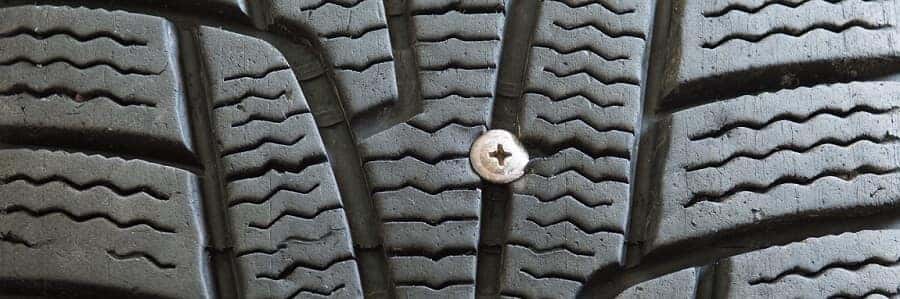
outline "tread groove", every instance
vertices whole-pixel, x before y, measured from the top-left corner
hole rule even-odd
[[[61,35],[71,38],[80,42],[88,42],[99,39],[109,39],[124,47],[143,46],[147,46],[147,41],[135,39],[130,39],[119,36],[112,32],[104,31],[96,31],[89,34],[80,34],[73,31],[68,28],[54,28],[46,30],[37,30],[37,28],[21,27],[16,28],[2,33],[0,33],[0,39],[10,38],[21,35],[26,35],[38,40],[42,40],[50,38],[54,36]]]
[[[179,52],[181,70],[179,74],[187,92],[185,100],[188,104],[188,121],[197,155],[203,166],[203,171],[199,178],[199,199],[203,214],[203,228],[208,239],[204,247],[209,257],[208,265],[212,292],[222,298],[234,298],[243,293],[236,278],[236,268],[230,230],[230,222],[227,209],[222,199],[226,198],[224,181],[221,171],[221,160],[214,145],[213,119],[211,115],[213,112],[209,89],[210,83],[206,75],[200,44],[199,29],[198,25],[187,25],[177,27],[176,45]]]
[[[103,220],[121,229],[125,230],[137,227],[146,227],[160,233],[165,233],[169,234],[176,233],[175,229],[154,222],[148,219],[137,219],[126,221],[118,220],[107,214],[99,212],[95,212],[78,215],[61,207],[51,207],[38,209],[34,209],[21,205],[11,205],[0,208],[0,215],[5,215],[21,213],[25,214],[33,218],[41,218],[56,215],[61,215],[76,223],[85,223],[94,220]]]
[[[812,177],[792,176],[783,176],[767,184],[747,183],[740,183],[723,192],[714,193],[710,192],[701,192],[695,193],[691,200],[685,203],[683,207],[688,208],[702,202],[722,203],[738,193],[747,192],[761,194],[766,193],[780,186],[789,185],[808,186],[815,183],[820,180],[832,178],[847,181],[851,181],[860,176],[869,175],[881,176],[900,172],[900,168],[884,168],[872,165],[863,165],[853,169],[827,169]]]
[[[531,50],[541,8],[540,1],[524,0],[507,1],[506,21],[503,27],[498,68],[492,98],[492,105],[489,123],[489,129],[502,129],[511,132],[519,132],[519,117],[522,112],[522,98],[525,92],[525,82]],[[480,230],[478,240],[475,289],[477,296],[496,297],[500,294],[503,271],[503,253],[507,242],[509,231],[510,208],[513,197],[512,186],[488,185],[485,189],[482,202]]]
[[[177,268],[175,264],[168,263],[164,263],[159,260],[148,253],[136,251],[124,253],[119,253],[113,250],[107,250],[106,253],[114,259],[122,261],[127,260],[144,260],[158,268],[162,270],[169,270]]]
[[[811,24],[803,28],[795,28],[782,26],[773,28],[761,34],[756,34],[738,33],[730,34],[717,41],[711,42],[707,42],[701,45],[702,48],[712,50],[733,41],[743,41],[753,43],[757,43],[774,36],[783,35],[795,38],[801,38],[808,33],[819,30],[822,30],[836,34],[839,34],[851,29],[858,28],[872,31],[890,28],[892,26],[885,24],[873,24],[863,20],[852,20],[842,24],[830,23],[819,23]]]

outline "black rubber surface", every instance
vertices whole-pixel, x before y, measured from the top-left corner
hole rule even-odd
[[[900,108],[898,6],[893,0],[211,0],[202,1],[0,0],[0,297],[131,298],[835,298],[897,297],[900,292]],[[506,186],[486,183],[473,171],[468,158],[471,142],[488,129],[505,129],[519,136],[531,158],[525,177]]]

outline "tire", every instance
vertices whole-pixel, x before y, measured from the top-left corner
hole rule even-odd
[[[671,1],[615,0],[282,0],[126,1],[0,0],[0,221],[0,297],[277,298],[737,298],[806,297],[855,298],[900,296],[900,131],[898,7],[889,0],[675,0]],[[509,185],[495,185],[481,179],[469,164],[471,143],[488,129],[506,129],[520,138],[531,158],[525,176]]]

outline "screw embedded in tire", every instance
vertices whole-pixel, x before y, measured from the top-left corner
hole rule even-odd
[[[475,140],[470,151],[470,161],[473,167],[482,178],[492,183],[503,184],[514,181],[524,175],[525,167],[529,160],[529,156],[522,145],[513,134],[504,130],[489,130]]]

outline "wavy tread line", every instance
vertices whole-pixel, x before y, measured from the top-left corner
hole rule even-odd
[[[556,99],[552,98],[548,95],[534,92],[526,92],[526,96],[529,95],[536,95],[548,100],[553,104],[561,103],[575,100],[582,99],[587,102],[592,106],[591,110],[601,109],[622,108],[626,106],[624,103],[618,103],[606,104],[602,105],[595,102],[591,99],[581,95],[575,95],[564,98]],[[614,113],[620,113],[619,111]]]
[[[419,186],[412,182],[407,181],[396,186],[382,187],[375,186],[372,193],[381,193],[396,192],[407,188],[414,189],[420,192],[430,195],[437,195],[441,193],[449,191],[468,190],[477,190],[477,183],[467,183],[444,185],[433,189],[422,186]]]
[[[287,192],[304,195],[308,195],[315,191],[321,186],[317,183],[309,188],[305,189],[301,189],[288,186],[285,184],[280,184],[274,188],[268,193],[262,197],[257,198],[253,197],[243,197],[232,200],[229,204],[229,207],[234,207],[239,205],[248,204],[258,205],[266,203],[279,193],[283,192]]]
[[[553,96],[551,92],[539,89],[531,88],[526,91],[526,95],[527,93],[534,94],[543,96],[549,99],[554,102],[559,102],[568,100],[573,98],[580,97],[584,98],[595,105],[602,108],[619,107],[624,107],[628,104],[624,102],[613,101],[611,100],[607,102],[601,101],[582,91],[568,92],[560,96]]]
[[[61,57],[51,58],[46,60],[40,61],[24,56],[18,56],[4,61],[0,61],[0,66],[13,66],[21,63],[28,64],[36,68],[56,64],[64,64],[74,68],[80,71],[83,71],[98,67],[104,67],[112,70],[121,75],[127,76],[129,75],[152,76],[162,75],[167,69],[157,72],[148,71],[135,68],[128,68],[117,65],[113,62],[105,60],[93,60],[83,63],[77,63],[67,58]]]
[[[432,158],[427,157],[417,152],[417,149],[413,148],[400,153],[391,153],[385,156],[375,155],[370,155],[367,159],[366,163],[385,162],[400,162],[406,159],[414,159],[434,166],[441,162],[445,161],[461,159],[465,159],[469,157],[469,152],[459,152],[445,151]]]
[[[287,70],[291,70],[290,66],[284,65],[278,65],[265,70],[263,72],[256,74],[249,73],[243,74],[238,74],[230,76],[224,77],[225,82],[236,80],[245,79],[262,79],[274,73],[283,71]]]
[[[107,250],[106,253],[114,259],[122,261],[129,260],[144,260],[160,269],[165,270],[175,269],[176,265],[172,263],[166,263],[162,262],[156,258],[149,254],[144,252],[136,251],[124,253],[119,253],[113,250]]]
[[[491,93],[487,92],[474,91],[468,90],[458,90],[454,89],[437,94],[428,95],[424,95],[423,98],[425,100],[438,100],[447,98],[452,96],[456,96],[464,98],[488,98],[492,97]]]
[[[169,200],[169,196],[155,190],[149,186],[143,185],[130,188],[122,188],[109,181],[95,180],[83,183],[77,183],[66,177],[59,175],[54,175],[38,179],[25,174],[16,174],[0,180],[0,184],[10,184],[16,182],[23,182],[35,187],[40,187],[52,183],[61,183],[74,190],[81,192],[85,192],[94,188],[101,188],[112,192],[121,197],[128,197],[136,195],[145,195],[153,199],[161,201],[165,201]]]
[[[722,203],[737,193],[748,192],[758,194],[764,194],[779,186],[788,185],[808,186],[815,183],[819,180],[830,178],[836,178],[847,182],[851,181],[857,177],[865,175],[875,175],[880,176],[899,172],[900,168],[892,168],[884,169],[877,166],[869,165],[862,165],[854,169],[827,169],[814,176],[808,178],[799,176],[783,176],[767,184],[763,184],[748,182],[744,182],[737,184],[726,191],[717,193],[709,192],[698,192],[687,202],[683,206],[687,208],[702,202]]]
[[[437,284],[433,284],[427,281],[421,280],[397,281],[395,283],[397,287],[423,287],[435,291],[440,291],[450,287],[474,285],[475,281],[471,279],[450,279]]]
[[[536,119],[555,126],[564,126],[569,123],[581,123],[590,128],[596,132],[600,133],[604,133],[613,132],[627,134],[634,136],[634,131],[632,127],[625,126],[621,125],[612,124],[604,126],[597,126],[583,119],[581,115],[576,115],[562,119],[558,121],[554,121],[543,115],[537,115]]]
[[[308,213],[299,210],[289,209],[283,211],[274,219],[268,223],[263,224],[256,222],[250,222],[247,227],[263,230],[268,230],[283,219],[290,217],[291,218],[297,218],[305,220],[314,220],[324,213],[331,211],[340,210],[344,208],[339,204],[331,204],[319,208],[312,213]]]
[[[592,145],[589,140],[584,140],[578,136],[574,136],[558,142],[550,144],[542,140],[546,136],[538,136],[534,137],[530,137],[524,140],[526,147],[534,151],[531,159],[537,159],[547,157],[566,149],[574,149],[582,152],[594,159],[594,160],[605,157],[622,159],[631,161],[631,150],[628,148],[618,148],[611,146],[598,149],[589,149]]]
[[[374,58],[361,65],[343,64],[335,66],[335,69],[341,71],[350,71],[358,73],[363,73],[376,66],[387,63],[393,63],[393,57],[386,56]]]
[[[881,295],[888,298],[893,298],[900,294],[900,289],[896,289],[892,291],[890,290],[886,290],[878,288],[867,292],[861,295],[854,295],[843,292],[833,295],[829,296],[828,299],[836,299],[840,298],[845,299],[861,299],[868,298],[874,295]]]
[[[316,10],[325,6],[326,5],[333,5],[341,7],[346,9],[349,8],[353,8],[365,1],[365,0],[348,1],[334,0],[320,0],[320,2],[316,4],[304,7],[300,7],[299,10],[303,11],[310,10]]]
[[[500,36],[466,36],[461,32],[455,32],[446,35],[433,37],[418,37],[417,40],[419,42],[434,43],[443,43],[448,42],[452,40],[457,40],[463,42],[475,42],[500,41]]]
[[[573,70],[569,72],[562,72],[549,67],[544,67],[543,71],[551,74],[555,77],[561,79],[568,79],[566,78],[582,75],[586,76],[606,86],[620,85],[626,85],[640,87],[640,81],[636,79],[622,76],[623,77],[617,77],[607,78],[601,75],[595,73],[585,68]]]
[[[147,41],[135,39],[130,39],[119,36],[107,31],[97,31],[87,34],[80,34],[75,32],[69,28],[56,28],[40,31],[35,28],[21,26],[11,30],[0,34],[0,38],[9,38],[21,35],[26,35],[38,40],[44,40],[58,35],[62,35],[84,43],[99,39],[108,39],[124,47],[147,46]]]
[[[0,232],[0,242],[8,243],[14,245],[18,245],[23,246],[27,248],[36,248],[39,244],[27,240],[23,237],[10,231],[4,232]]]
[[[630,14],[636,12],[636,9],[632,8],[623,9],[614,7],[610,4],[602,0],[586,1],[582,3],[576,3],[572,0],[551,0],[554,2],[561,3],[569,7],[574,9],[586,7],[592,5],[599,5],[605,9],[615,14],[620,15]]]
[[[769,119],[763,122],[757,121],[739,121],[726,124],[720,128],[692,136],[688,136],[689,141],[698,141],[706,139],[722,137],[732,131],[740,128],[744,128],[757,131],[760,131],[776,123],[783,121],[799,124],[804,124],[822,115],[828,115],[840,118],[847,118],[858,113],[866,113],[872,115],[880,115],[889,114],[900,110],[900,107],[892,107],[888,109],[883,109],[865,105],[858,105],[846,110],[830,107],[826,107],[818,109],[806,115],[801,115],[789,112],[780,113]]]
[[[285,161],[279,160],[269,160],[264,164],[247,170],[235,171],[229,174],[226,179],[229,182],[233,182],[242,180],[255,179],[265,176],[272,172],[283,173],[289,173],[298,174],[307,168],[319,165],[323,165],[328,163],[327,157],[321,153],[316,153],[312,156],[304,157],[298,160]]]
[[[475,222],[480,219],[476,216],[463,216],[450,215],[436,219],[429,219],[421,217],[411,216],[398,217],[390,218],[391,217],[382,218],[383,224],[425,224],[434,227],[441,226],[445,224],[461,222]]]
[[[580,283],[578,284],[583,284],[586,282],[586,278],[573,275],[556,271],[551,271],[544,273],[539,274],[535,271],[523,268],[518,271],[525,274],[531,278],[537,280],[546,280],[548,279],[553,280],[553,279],[570,281]]]
[[[277,273],[261,273],[256,275],[256,279],[279,280],[284,280],[286,279],[297,270],[301,268],[311,270],[318,272],[323,272],[327,271],[332,267],[345,262],[354,261],[354,257],[351,255],[346,255],[342,256],[339,256],[328,262],[326,265],[320,266],[302,260],[296,259],[289,265]]]
[[[626,30],[620,31],[614,31],[610,28],[606,28],[599,23],[593,21],[583,22],[585,23],[566,25],[557,20],[550,24],[567,31],[574,31],[583,28],[592,28],[604,35],[613,39],[624,38],[635,38],[646,42],[646,37],[644,33],[639,31],[630,31]]]
[[[481,128],[485,128],[487,126],[482,122],[477,122],[467,123],[462,121],[457,118],[452,118],[441,123],[433,126],[433,128],[429,128],[421,124],[417,124],[415,120],[411,120],[405,123],[404,124],[413,128],[420,131],[428,133],[429,135],[433,135],[438,132],[444,129],[453,127],[457,127],[467,129]]]
[[[296,145],[305,140],[307,136],[305,133],[292,139],[285,139],[279,136],[266,136],[260,139],[253,143],[245,145],[232,148],[233,149],[223,150],[221,153],[221,157],[223,157],[249,152],[255,151],[259,149],[268,144],[271,144],[285,146],[292,146]]]
[[[311,243],[322,242],[324,239],[334,235],[336,231],[343,231],[343,229],[329,229],[327,232],[321,235],[311,238],[300,236],[290,236],[279,242],[274,249],[258,248],[243,251],[236,253],[235,257],[241,257],[258,254],[263,255],[274,255],[285,249],[287,249],[290,243]]]
[[[445,15],[449,13],[454,12],[465,14],[500,14],[505,12],[505,8],[503,2],[492,5],[488,2],[483,3],[479,3],[459,1],[452,1],[440,6],[434,6],[423,8],[411,9],[410,14],[413,16],[436,16]],[[429,3],[426,5],[434,5],[434,3]]]
[[[579,197],[575,194],[569,191],[567,192],[555,197],[544,197],[534,194],[529,194],[536,198],[539,202],[544,203],[552,203],[561,200],[565,198],[569,198],[588,208],[593,209],[600,207],[611,206],[615,203],[612,201],[601,201],[597,203],[593,204],[587,202]]]
[[[40,209],[34,209],[21,205],[12,205],[0,209],[0,214],[7,214],[23,213],[34,218],[41,218],[57,214],[63,216],[76,223],[83,223],[98,219],[103,220],[119,228],[124,230],[140,226],[146,227],[160,233],[175,233],[176,231],[172,228],[166,227],[145,219],[137,219],[129,221],[121,221],[111,217],[110,215],[98,212],[83,214],[85,215],[77,215],[65,209],[57,207],[52,207]]]
[[[772,284],[777,283],[789,276],[798,276],[813,279],[820,277],[830,270],[839,269],[855,272],[867,266],[873,265],[877,265],[885,267],[892,267],[900,265],[900,259],[896,260],[890,260],[877,256],[868,258],[862,261],[856,262],[839,261],[830,263],[816,270],[809,270],[797,266],[782,272],[775,276],[770,278],[759,278],[749,282],[750,285],[767,284]]]
[[[107,101],[122,107],[136,106],[149,108],[156,107],[156,103],[149,100],[138,99],[134,97],[127,99],[118,96],[107,90],[101,90],[97,89],[84,91],[78,91],[68,87],[51,87],[44,89],[37,89],[23,83],[17,83],[5,90],[0,90],[0,96],[15,96],[25,94],[38,99],[44,99],[55,95],[63,97],[75,103],[83,103],[97,100],[106,99]]]
[[[570,248],[565,244],[558,245],[545,248],[535,248],[530,245],[513,241],[508,243],[507,242],[507,246],[514,247],[518,247],[524,249],[537,255],[543,255],[552,253],[557,252],[564,252],[573,255],[578,256],[589,257],[593,257],[597,254],[592,251],[588,251]]]
[[[886,145],[900,142],[900,137],[887,134],[883,137],[874,137],[867,135],[861,135],[845,141],[834,137],[828,137],[818,141],[808,146],[804,146],[792,144],[780,145],[765,153],[756,153],[744,150],[736,152],[723,160],[717,161],[712,161],[685,167],[686,172],[691,172],[709,168],[720,168],[737,159],[744,158],[760,161],[782,152],[789,152],[801,154],[807,153],[820,147],[830,146],[834,146],[842,148],[848,148],[856,144],[866,142],[876,145]]]
[[[784,0],[772,0],[764,2],[760,5],[754,7],[743,3],[731,3],[722,9],[714,11],[703,11],[702,16],[709,18],[716,18],[724,16],[732,12],[740,11],[749,14],[755,14],[770,6],[782,6],[790,8],[797,8],[807,3],[813,2],[815,0],[804,0],[795,2]],[[838,4],[843,2],[846,0],[817,0],[831,4]]]
[[[872,31],[879,30],[891,27],[890,25],[884,24],[872,24],[863,20],[852,20],[843,24],[825,23],[815,23],[803,28],[796,28],[781,26],[773,28],[762,34],[758,34],[738,33],[730,34],[715,42],[707,42],[701,45],[702,48],[713,50],[731,41],[745,41],[751,43],[758,43],[772,36],[783,35],[796,38],[800,38],[806,34],[818,30],[824,30],[832,33],[839,34],[854,28],[859,28]]]
[[[359,39],[370,33],[388,29],[387,24],[383,23],[376,23],[374,24],[370,24],[367,26],[354,31],[356,32],[346,31],[340,31],[327,34],[320,35],[321,38],[328,39],[335,39],[344,38],[354,40]]]
[[[419,70],[423,72],[439,72],[449,70],[476,70],[495,69],[497,65],[492,62],[483,63],[481,62],[477,62],[473,63],[465,61],[458,61],[454,59],[458,57],[451,57],[450,60],[443,64],[435,65],[420,66]]]
[[[329,297],[346,287],[346,284],[341,283],[330,289],[324,289],[324,290],[307,287],[302,287],[288,296],[287,298],[299,298],[300,294],[307,293],[313,294],[321,296]]]
[[[556,45],[551,42],[545,42],[535,41],[532,46],[534,48],[541,48],[550,50],[561,55],[568,55],[582,51],[590,53],[602,59],[607,62],[616,62],[624,60],[631,60],[631,57],[624,55],[612,55],[604,52],[591,46],[591,44],[585,44],[574,47],[568,50],[563,49],[560,45]]]
[[[455,247],[443,246],[434,250],[430,250],[426,248],[412,248],[408,247],[402,248],[387,248],[390,257],[418,257],[430,259],[433,262],[438,263],[442,260],[449,257],[466,256],[475,257],[476,249],[473,247]]]
[[[542,229],[546,229],[552,226],[568,224],[572,225],[575,229],[585,233],[589,235],[594,235],[599,233],[603,233],[620,235],[624,235],[624,231],[618,228],[612,227],[600,227],[593,229],[588,228],[572,220],[567,218],[554,221],[543,221],[530,216],[526,218],[526,221],[530,222],[542,228]]]
[[[578,159],[576,160],[587,159],[591,162],[595,163],[600,159],[610,159],[625,160],[622,162],[628,163],[629,159],[621,157],[601,157],[595,158],[578,148],[566,148],[560,149],[560,152],[554,153],[551,156],[533,157],[532,160],[544,160],[550,161],[564,157],[563,151],[574,152],[581,156],[576,158]],[[566,160],[567,162],[574,160]],[[534,161],[539,162],[541,161]]]
[[[278,93],[274,95],[266,95],[254,90],[249,90],[243,94],[234,98],[219,102],[213,103],[213,109],[217,109],[224,108],[237,105],[243,102],[248,99],[253,98],[257,98],[265,100],[272,100],[270,101],[278,100],[284,98],[290,94],[287,90],[282,90]]]
[[[306,109],[298,109],[296,110],[291,110],[283,113],[281,117],[274,117],[263,114],[253,114],[249,115],[246,119],[239,121],[233,122],[231,125],[232,128],[236,128],[244,126],[254,122],[266,122],[274,124],[281,124],[290,119],[296,116],[306,115],[310,113],[310,110]]]
[[[576,167],[568,167],[570,168],[563,169],[555,174],[549,176],[535,172],[529,173],[547,180],[551,180],[555,178],[560,177],[567,173],[571,173],[588,180],[593,184],[612,183],[629,184],[629,178],[622,176],[612,175],[594,176],[588,175],[584,173]]]

